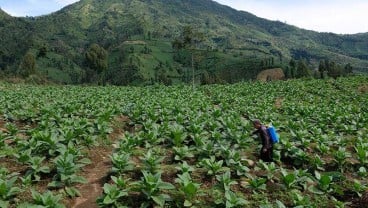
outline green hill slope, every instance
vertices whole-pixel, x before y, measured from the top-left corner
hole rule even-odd
[[[195,76],[198,81],[205,74],[209,74],[211,78],[232,82],[244,79],[254,78],[258,71],[268,67],[286,65],[291,58],[304,58],[312,65],[316,67],[320,59],[329,59],[338,63],[351,63],[355,70],[368,71],[368,34],[340,35],[329,33],[319,33],[302,29],[279,22],[263,19],[246,12],[238,11],[210,0],[82,0],[50,15],[30,18],[14,18],[0,11],[0,35],[2,44],[0,46],[0,68],[12,72],[17,71],[23,56],[30,51],[36,58],[36,68],[52,80],[67,83],[79,83],[89,81],[97,81],[102,74],[93,75],[86,62],[85,54],[92,43],[97,43],[108,52],[108,68],[103,75],[107,81],[114,84],[151,83],[156,81],[171,82],[191,81],[191,53],[194,53]],[[176,49],[172,47],[173,41],[182,37],[184,29],[189,27],[201,39],[191,46],[191,50]],[[40,56],[40,49],[47,52]]]

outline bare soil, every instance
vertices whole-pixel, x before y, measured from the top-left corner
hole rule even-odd
[[[275,68],[273,69],[269,69],[261,71],[257,76],[257,80],[260,81],[264,82],[274,80],[281,80],[285,79],[285,75],[282,69],[280,68]]]
[[[283,97],[278,97],[280,98],[276,98],[275,101],[274,106],[275,104],[276,109],[280,109],[282,106],[284,99]]]
[[[90,149],[88,154],[91,161],[91,164],[83,168],[82,176],[86,178],[88,182],[86,184],[82,184],[76,187],[81,192],[81,196],[66,202],[67,207],[78,208],[97,208],[98,206],[96,202],[97,198],[103,194],[103,187],[104,183],[108,182],[110,177],[110,172],[112,168],[112,164],[109,157],[113,151],[113,145],[108,146],[103,146],[97,147]],[[124,130],[123,132],[124,127],[129,120],[128,117],[123,116],[119,116],[114,119],[113,126],[113,132],[109,136],[110,141],[113,142],[123,137]]]
[[[366,85],[362,85],[358,87],[358,92],[363,93],[368,93],[368,85],[364,84]]]
[[[0,120],[0,133],[9,133],[7,129],[5,127],[6,123],[1,117]]]
[[[104,183],[108,180],[108,176],[110,171],[112,167],[111,162],[109,156],[112,152],[112,148],[99,147],[92,149],[89,156],[92,162],[90,165],[86,166],[83,170],[82,176],[86,178],[88,182],[84,184],[77,186],[78,190],[80,190],[81,196],[76,198],[70,203],[70,207],[77,208],[89,208],[98,207],[96,201],[97,198],[102,195],[103,191],[102,188]]]

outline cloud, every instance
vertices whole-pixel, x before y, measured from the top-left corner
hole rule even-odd
[[[318,0],[307,0],[303,1],[281,0],[276,1],[272,0],[249,0],[245,1],[239,0],[216,0],[220,3],[229,5],[236,9],[247,11],[261,17],[272,20],[277,20],[306,29],[322,32],[330,32],[348,34],[363,32],[368,32],[368,15],[366,12],[366,8],[368,8],[368,2],[363,0],[352,0],[348,1],[342,0],[326,0],[322,1]]]
[[[8,13],[13,16],[36,16],[48,14],[52,12],[59,10],[63,7],[69,5],[69,4],[77,2],[79,0],[0,0],[0,7]]]

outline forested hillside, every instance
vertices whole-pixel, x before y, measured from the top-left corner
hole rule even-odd
[[[0,62],[1,76],[14,75],[28,77],[35,73],[55,82],[64,83],[106,83],[122,85],[133,84],[149,84],[157,82],[168,84],[193,81],[193,70],[195,82],[210,83],[233,82],[255,78],[258,72],[266,68],[280,67],[287,71],[291,60],[303,60],[310,69],[318,68],[320,61],[325,60],[341,66],[348,64],[356,71],[368,71],[368,34],[342,35],[327,33],[319,33],[305,30],[276,21],[271,21],[257,17],[247,12],[238,11],[209,0],[82,0],[50,15],[38,17],[14,18],[0,10]]]

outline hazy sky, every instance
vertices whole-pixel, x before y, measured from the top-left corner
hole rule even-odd
[[[238,10],[242,10],[247,11],[261,17],[272,20],[277,20],[303,28],[323,32],[330,32],[348,34],[363,32],[368,32],[368,0],[215,0],[222,4],[228,5]],[[36,16],[56,11],[65,6],[79,0],[0,0],[0,7],[13,16]]]

